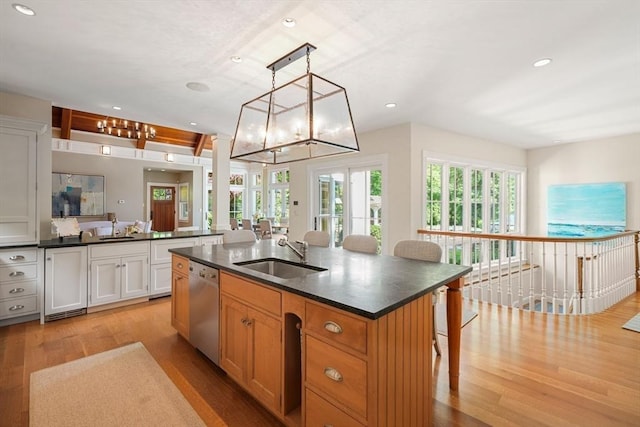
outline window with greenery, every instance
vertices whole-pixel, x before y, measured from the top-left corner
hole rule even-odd
[[[269,203],[267,209],[267,217],[271,217],[275,219],[276,222],[285,221],[289,218],[289,169],[278,169],[270,171],[269,187],[268,191],[269,197]]]
[[[173,190],[170,188],[155,188],[157,189],[153,189],[153,200],[161,201],[168,200],[173,200]]]
[[[229,214],[230,218],[234,218],[240,221],[244,218],[245,188],[244,184],[245,182],[245,173],[232,173],[230,176],[230,181]]]
[[[524,171],[517,168],[509,169],[431,159],[426,159],[424,168],[425,174],[424,213],[425,229],[474,233],[520,233],[523,216],[522,196],[524,185]],[[494,240],[484,247],[479,243],[449,246],[447,257],[450,263],[463,263],[478,264],[482,258],[488,263],[500,258],[517,256],[517,243]],[[443,223],[442,212],[447,213],[447,220]]]

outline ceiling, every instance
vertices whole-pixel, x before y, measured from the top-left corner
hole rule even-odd
[[[529,149],[560,143],[583,141],[640,132],[640,0],[505,0],[397,1],[365,0],[318,1],[248,0],[149,0],[0,0],[0,90],[52,101],[54,106],[117,117],[229,138],[234,132],[241,105],[271,90],[271,76],[266,66],[307,41],[318,48],[311,55],[311,71],[346,88],[357,133],[407,122],[413,122]],[[300,59],[276,73],[276,87],[306,72],[306,62]],[[10,6],[17,1],[32,8],[37,14],[31,18],[18,13]],[[547,67],[534,68],[532,62],[547,57],[553,60]],[[207,91],[193,91],[185,85],[190,82],[206,85]],[[281,24],[284,17],[294,18],[298,24],[290,29]],[[236,55],[242,58],[241,64],[229,60]],[[394,109],[384,107],[390,101],[398,104]],[[113,105],[123,108],[114,114]]]

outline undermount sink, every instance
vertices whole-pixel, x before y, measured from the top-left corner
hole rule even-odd
[[[286,279],[301,277],[312,274],[328,270],[325,268],[302,264],[294,263],[289,261],[272,258],[268,259],[264,259],[252,260],[235,263],[235,265],[251,269],[255,271],[281,278]]]
[[[121,240],[132,239],[135,237],[131,236],[102,236],[104,237],[100,237],[99,240]]]

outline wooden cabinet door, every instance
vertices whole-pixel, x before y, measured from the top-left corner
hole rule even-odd
[[[95,260],[90,262],[90,275],[91,291],[89,299],[89,306],[107,303],[116,301],[120,299],[121,291],[121,258],[107,258],[105,259]]]
[[[121,298],[130,298],[148,295],[149,291],[148,282],[148,257],[145,255],[127,257],[121,260]]]
[[[188,276],[187,276],[173,272],[172,277],[171,315],[171,324],[185,339],[189,340],[189,291]]]
[[[247,324],[249,331],[247,370],[247,386],[254,396],[265,405],[278,413],[282,412],[280,406],[281,384],[281,372],[282,350],[281,339],[282,329],[280,320],[249,308],[247,313],[249,321]]]
[[[246,384],[246,368],[247,364],[249,328],[246,323],[248,319],[247,307],[235,299],[222,295],[221,300],[220,338],[221,352],[220,366],[233,378],[241,384]]]

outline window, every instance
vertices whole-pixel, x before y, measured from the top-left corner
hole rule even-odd
[[[267,212],[267,217],[273,218],[277,223],[289,217],[289,169],[278,169],[270,171],[269,176],[269,187],[268,191],[269,197],[269,202]]]
[[[250,214],[256,219],[263,216],[263,212],[262,195],[263,191],[262,184],[263,186],[262,173],[260,172],[252,172],[250,175],[250,185],[251,205],[249,214]]]
[[[433,230],[454,231],[473,233],[522,233],[523,213],[524,170],[516,167],[510,168],[477,164],[470,162],[451,161],[425,157],[424,228]],[[514,257],[517,253],[516,242],[493,241],[485,249],[478,243],[449,247],[447,257],[450,263],[476,264],[483,258],[491,261],[506,257]],[[482,251],[486,251],[486,257],[482,257]]]
[[[230,218],[235,218],[239,220],[243,220],[244,212],[245,188],[244,184],[245,180],[245,173],[236,173],[232,172],[230,176],[230,190],[229,214]]]

